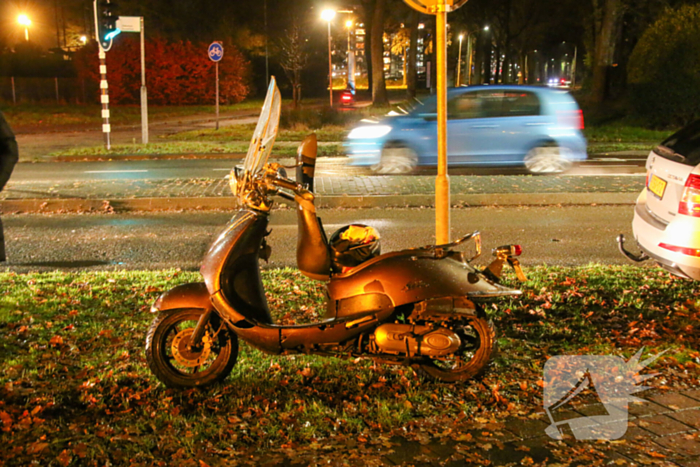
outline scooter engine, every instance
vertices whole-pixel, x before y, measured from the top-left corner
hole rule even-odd
[[[434,357],[445,356],[456,352],[462,344],[459,336],[449,329],[442,327],[435,328],[426,326],[394,323],[395,324],[383,324],[376,329],[373,335],[373,350],[382,353],[397,355],[403,354],[409,356],[417,355]]]

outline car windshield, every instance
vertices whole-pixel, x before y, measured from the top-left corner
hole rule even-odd
[[[654,151],[661,156],[668,159],[675,160],[679,159],[677,155],[683,156],[684,159],[680,161],[684,164],[694,166],[700,163],[700,120],[698,120],[674,134],[661,143],[660,151]],[[663,151],[664,148],[671,151]]]

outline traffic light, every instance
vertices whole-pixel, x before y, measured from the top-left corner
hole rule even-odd
[[[122,32],[117,26],[117,21],[119,17],[117,14],[117,5],[109,0],[94,0],[98,39],[103,49],[106,51],[111,48],[113,38]]]

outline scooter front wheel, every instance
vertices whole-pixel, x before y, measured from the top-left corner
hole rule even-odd
[[[196,309],[178,309],[162,312],[156,317],[148,330],[146,344],[146,359],[151,370],[159,380],[169,387],[180,388],[202,387],[225,379],[230,373],[237,360],[238,352],[238,342],[236,334],[229,331],[222,322],[215,330],[211,322],[207,324],[206,330],[199,348],[192,348],[190,340],[196,325],[204,310]]]
[[[425,363],[418,364],[414,366],[417,371],[430,379],[446,382],[452,382],[463,381],[481,376],[486,370],[490,362],[497,352],[494,324],[483,317],[473,317],[466,323],[454,329],[462,341],[460,348],[456,353],[443,359],[432,359]]]

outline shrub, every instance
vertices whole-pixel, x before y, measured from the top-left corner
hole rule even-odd
[[[149,103],[160,105],[213,104],[215,99],[215,78],[214,63],[207,56],[208,44],[185,41],[171,42],[157,38],[146,41],[146,74]],[[140,66],[140,44],[137,37],[118,37],[118,41],[107,55],[107,64],[110,102],[120,104],[137,104],[140,100],[141,71]],[[249,91],[247,83],[249,64],[234,45],[226,45],[225,54],[219,65],[220,89],[220,101],[224,104],[238,103],[246,97]],[[75,63],[79,75],[98,84],[100,78],[97,44],[81,50],[76,56]]]
[[[358,121],[362,116],[356,112],[350,112],[329,107],[314,108],[283,110],[280,119],[280,128],[287,128],[305,127],[309,129],[318,129],[324,126],[330,125],[341,126]]]
[[[653,125],[659,127],[663,126],[682,125],[700,117],[700,6],[686,5],[674,10],[668,10],[651,26],[646,30],[636,46],[630,58],[628,68],[628,81],[633,105],[636,111]]]

